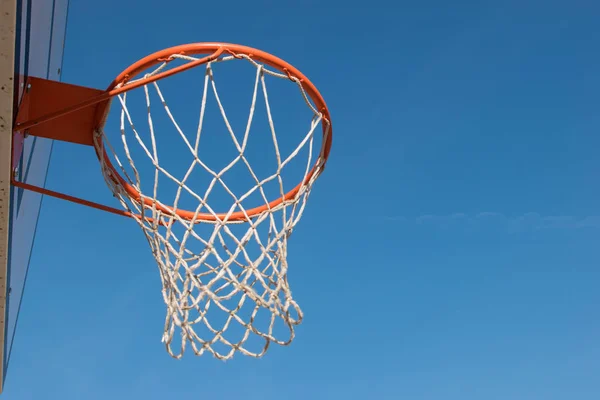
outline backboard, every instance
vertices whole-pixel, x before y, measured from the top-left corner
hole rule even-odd
[[[11,187],[10,182],[11,176],[15,174],[20,181],[39,186],[44,186],[52,148],[52,141],[44,138],[32,137],[12,139],[12,127],[19,103],[25,90],[24,81],[27,76],[31,76],[60,81],[67,18],[68,0],[1,0],[0,5],[0,241],[0,392],[3,389],[27,274],[42,198],[41,194]],[[21,155],[13,160],[12,153]]]

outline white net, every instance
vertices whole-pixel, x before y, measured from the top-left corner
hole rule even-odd
[[[158,81],[143,86],[147,124],[143,130],[136,125],[128,104],[128,91],[117,97],[120,108],[120,133],[124,156],[119,157],[103,129],[95,133],[96,149],[105,149],[118,174],[141,195],[139,202],[118,182],[103,153],[99,151],[105,181],[124,208],[134,214],[148,241],[159,268],[167,314],[162,339],[170,355],[176,358],[182,357],[188,345],[197,356],[209,352],[219,359],[229,359],[237,352],[258,358],[266,352],[271,342],[287,346],[294,338],[294,329],[302,320],[302,311],[294,300],[288,283],[287,240],[301,217],[313,184],[321,172],[325,161],[323,150],[313,149],[316,136],[329,134],[331,124],[314,106],[298,79],[269,69],[246,55],[224,56],[206,65],[200,110],[193,136],[179,125],[168,106]],[[280,78],[296,85],[312,116],[306,134],[288,155],[281,154],[266,85],[266,77]],[[255,69],[252,99],[245,129],[240,137],[233,129],[218,93],[213,73],[214,64],[233,61],[250,63]],[[199,152],[207,101],[210,92],[216,100],[220,116],[236,149],[236,156],[222,169],[213,169],[204,161]],[[259,177],[246,155],[258,97],[263,97],[276,164],[275,171],[265,177]],[[151,110],[160,106],[179,135],[171,140],[181,140],[192,161],[178,176],[161,165],[161,149],[156,138],[161,127],[154,123]],[[283,169],[300,154],[306,157],[300,185],[294,195],[285,200]],[[226,182],[227,173],[240,165],[247,170],[252,178],[252,185],[249,190],[236,193]],[[199,189],[189,184],[195,169],[201,169],[210,175],[209,184]],[[251,216],[243,204],[251,196],[257,196],[265,210]],[[160,197],[159,182],[164,185],[166,180],[175,185],[174,197],[167,202]],[[144,175],[136,166],[135,155],[144,157],[151,163],[153,173]],[[217,187],[225,191],[229,200],[215,205],[208,198]],[[185,218],[175,212],[181,209],[183,196],[191,196],[194,205]],[[139,79],[147,78],[169,68],[169,62],[165,62]],[[270,198],[265,188],[268,183],[275,183],[278,188],[276,198]],[[181,62],[192,62],[197,58],[173,54]],[[269,207],[269,201],[284,199],[277,206]],[[153,102],[152,91],[159,100]]]

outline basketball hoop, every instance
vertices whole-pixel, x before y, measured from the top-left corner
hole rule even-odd
[[[141,196],[139,190],[123,179],[109,160],[102,140],[95,143],[100,162],[107,177],[123,188],[129,197],[137,203],[142,202],[147,206],[159,208],[162,212],[177,214],[181,219],[206,222],[219,220],[233,222],[245,221],[270,209],[276,209],[279,205],[297,198],[299,191],[320,174],[328,157],[331,145],[330,122],[329,112],[325,103],[317,89],[302,73],[286,62],[265,52],[244,46],[219,43],[200,43],[178,46],[155,53],[137,62],[121,73],[106,91],[125,89],[128,85],[136,88],[201,65],[238,59],[244,59],[252,63],[266,74],[283,79],[288,79],[298,85],[299,89],[307,104],[319,119],[318,124],[323,120],[322,128],[324,137],[321,157],[315,163],[303,182],[299,183],[296,187],[281,198],[275,199],[263,206],[231,213],[197,213],[185,210],[173,210],[172,208],[156,202],[152,197]],[[103,107],[98,108],[99,122],[104,123],[110,104],[105,102]],[[169,63],[177,59],[188,60],[187,64],[181,65],[170,70],[166,69]],[[139,80],[129,80],[153,67],[157,67]],[[266,69],[259,63],[263,63],[280,71],[276,73]],[[199,59],[193,55],[207,55]],[[316,106],[310,104],[311,99]]]
[[[143,59],[123,71],[106,90],[76,104],[40,117],[36,116],[20,123],[17,128],[38,129],[37,135],[93,145],[108,187],[121,204],[124,211],[119,212],[85,201],[39,188],[26,188],[132,217],[137,221],[147,239],[159,268],[163,288],[162,292],[167,311],[163,340],[170,355],[180,359],[188,344],[198,356],[207,351],[220,359],[230,359],[236,352],[255,357],[263,356],[272,342],[287,346],[294,338],[294,329],[302,320],[302,311],[293,299],[287,277],[287,240],[300,219],[313,184],[323,171],[330,151],[332,139],[331,120],[326,104],[316,87],[297,69],[271,54],[245,46],[220,43],[195,43],[162,50]],[[153,126],[149,107],[150,138],[141,139],[131,121],[127,92],[143,87],[149,105],[148,91],[150,86],[162,98],[158,81],[190,69],[204,66],[206,70],[200,122],[204,117],[207,89],[212,81],[212,66],[224,62],[242,62],[251,64],[256,69],[253,98],[244,139],[239,141],[233,133],[214,85],[214,94],[239,156],[219,172],[209,168],[197,154],[201,122],[195,142],[189,140],[183,133],[163,99],[163,106],[194,160],[186,177],[177,178],[162,166],[157,155]],[[266,76],[285,80],[294,85],[312,115],[308,131],[291,154],[284,158],[280,153],[267,95]],[[127,138],[122,134],[124,158],[120,160],[104,131],[112,98],[121,106],[121,131],[129,124],[135,140],[155,168],[155,174],[169,179],[179,187],[173,203],[168,204],[159,198],[156,179],[152,191],[145,191]],[[246,144],[259,90],[264,93],[268,119],[277,160],[277,170],[271,175],[259,180],[246,156]],[[41,123],[62,118],[62,125],[77,117],[89,121],[90,129],[86,137],[58,137],[36,127]],[[245,165],[253,176],[254,186],[246,193],[232,193],[221,177],[237,163]],[[282,169],[303,150],[309,153],[302,180],[290,191],[283,191]],[[202,169],[212,176],[210,185],[199,193],[187,185],[187,177],[195,167]],[[216,185],[222,185],[231,197],[231,202],[219,208],[206,199]],[[216,328],[206,316],[211,304],[226,316],[223,325]],[[254,322],[258,310],[269,311],[271,318],[267,328],[258,328]],[[280,181],[281,193],[274,198],[269,198],[263,189],[265,183]],[[178,202],[182,193],[192,196],[198,204],[194,209],[182,209]],[[253,193],[260,194],[264,204],[247,209],[241,203]],[[235,323],[244,330],[242,337],[235,341],[226,338],[225,332]],[[252,333],[265,342],[258,350],[248,350],[246,343]],[[275,320],[282,321],[288,331],[284,339],[274,331]],[[313,155],[313,140],[318,132],[321,137],[321,148]],[[181,333],[180,352],[173,350],[176,330]],[[247,249],[249,241],[260,249],[260,255],[250,255]],[[240,309],[252,303],[252,310],[247,318],[241,317]],[[269,232],[261,237],[259,227]]]

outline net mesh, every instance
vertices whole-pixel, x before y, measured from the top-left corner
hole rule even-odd
[[[124,156],[119,157],[103,128],[94,133],[96,149],[105,149],[119,175],[140,193],[141,201],[137,200],[126,191],[107,164],[105,156],[99,151],[104,178],[110,189],[126,210],[131,212],[145,235],[158,265],[162,282],[162,294],[166,308],[166,318],[162,340],[171,356],[180,359],[189,345],[197,356],[208,352],[220,359],[230,359],[237,351],[256,358],[264,355],[271,342],[287,346],[294,338],[294,329],[302,320],[302,311],[292,296],[288,280],[287,241],[302,215],[312,186],[324,167],[323,150],[313,149],[315,134],[329,134],[329,122],[314,106],[297,78],[271,70],[247,55],[237,54],[221,57],[205,65],[204,83],[197,129],[193,138],[181,128],[168,107],[158,81],[142,86],[146,103],[147,134],[142,135],[134,124],[126,92],[117,97],[120,108],[120,135]],[[280,151],[267,90],[266,76],[286,80],[296,85],[312,116],[308,131],[293,151],[284,158]],[[252,99],[246,127],[241,138],[237,138],[218,94],[213,72],[213,64],[233,61],[250,62],[255,69]],[[222,169],[211,169],[198,153],[208,95],[211,91],[214,95],[221,118],[237,151],[237,156]],[[161,127],[153,123],[150,91],[158,95],[162,107],[193,160],[181,178],[161,165],[156,137]],[[275,171],[267,177],[258,178],[246,154],[259,91],[262,95],[277,164]],[[300,154],[307,155],[302,182],[294,196],[250,217],[243,201],[253,195],[260,197],[262,205],[268,205],[274,198],[269,198],[264,187],[271,181],[279,187],[277,198],[285,198],[283,168]],[[226,183],[225,174],[240,163],[251,174],[253,183],[249,190],[236,193]],[[195,169],[201,169],[210,174],[210,183],[200,191],[190,188],[189,179]],[[173,201],[167,205],[159,200],[159,181],[164,182],[165,177],[177,186]],[[218,187],[224,189],[230,200],[225,211],[210,204],[209,195]],[[143,174],[137,169],[132,146],[139,146],[142,155],[152,164],[153,174]],[[194,200],[193,216],[185,219],[176,213],[185,194]],[[150,77],[168,68],[170,61],[166,61],[139,79]],[[195,61],[195,57],[173,54],[171,58],[185,63]],[[200,220],[202,213],[211,215],[215,221]],[[151,182],[152,189],[145,191],[141,181]],[[233,220],[231,215],[242,212],[245,218]],[[216,309],[221,317],[212,317]]]

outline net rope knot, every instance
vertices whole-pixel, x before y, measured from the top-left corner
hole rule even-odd
[[[330,123],[311,102],[300,80],[294,76],[270,70],[246,54],[228,54],[207,63],[198,126],[195,137],[190,140],[171,113],[157,81],[142,86],[147,106],[148,135],[140,135],[128,106],[127,91],[115,97],[120,107],[120,135],[124,156],[120,159],[102,127],[95,132],[94,139],[105,181],[124,209],[131,212],[145,235],[157,264],[162,284],[162,296],[167,309],[162,339],[170,356],[181,359],[188,345],[197,356],[207,352],[222,360],[231,359],[236,352],[255,357],[263,356],[271,344],[288,345],[294,340],[296,326],[303,320],[302,310],[293,298],[288,279],[287,242],[304,211],[312,186],[322,171],[325,163],[324,150],[314,151],[313,142],[317,126],[324,126],[324,138],[330,133]],[[265,80],[266,76],[287,80],[296,85],[312,114],[309,130],[295,149],[284,159],[280,153]],[[251,105],[243,137],[240,141],[234,133],[218,93],[213,73],[213,64],[232,61],[251,63],[256,69]],[[209,87],[214,95],[223,121],[237,150],[237,156],[220,171],[212,170],[201,158],[198,152]],[[153,123],[150,91],[154,91],[174,127],[194,159],[182,178],[178,178],[161,165],[156,137],[160,128]],[[277,163],[276,172],[260,180],[245,155],[259,90],[262,91]],[[283,188],[283,170],[303,149],[308,155],[302,180],[293,196],[287,198]],[[253,178],[253,185],[246,193],[235,193],[225,182],[225,174],[241,162]],[[224,189],[232,199],[228,211],[218,214],[210,204],[209,196],[216,186]],[[134,145],[139,147],[152,164],[155,174],[142,178],[130,151]],[[209,186],[199,193],[188,186],[189,177],[197,167],[211,175]],[[159,178],[169,180],[177,186],[173,202],[167,205],[159,200]],[[193,62],[199,58],[181,54],[172,54],[140,80],[158,74],[176,59],[185,62]],[[252,215],[243,205],[244,200],[253,194],[259,194],[266,208]],[[281,201],[273,207],[264,188],[268,182],[279,183]],[[178,210],[182,195],[191,196],[197,204],[196,208],[184,215]],[[270,320],[264,327],[255,324],[259,311],[268,311]],[[207,316],[214,307],[222,314],[224,322],[217,324]],[[264,339],[256,350],[247,345],[251,335]],[[230,339],[227,334],[234,325],[243,332],[237,340]],[[286,333],[275,332],[276,320],[284,323]],[[153,190],[143,190],[142,181],[153,180]],[[249,242],[261,250],[257,255],[247,250]],[[115,163],[119,176],[108,166],[109,158]],[[258,233],[261,226],[267,231],[266,236]],[[136,191],[127,190],[126,185],[133,187]],[[131,84],[137,80],[129,80],[124,85]]]

